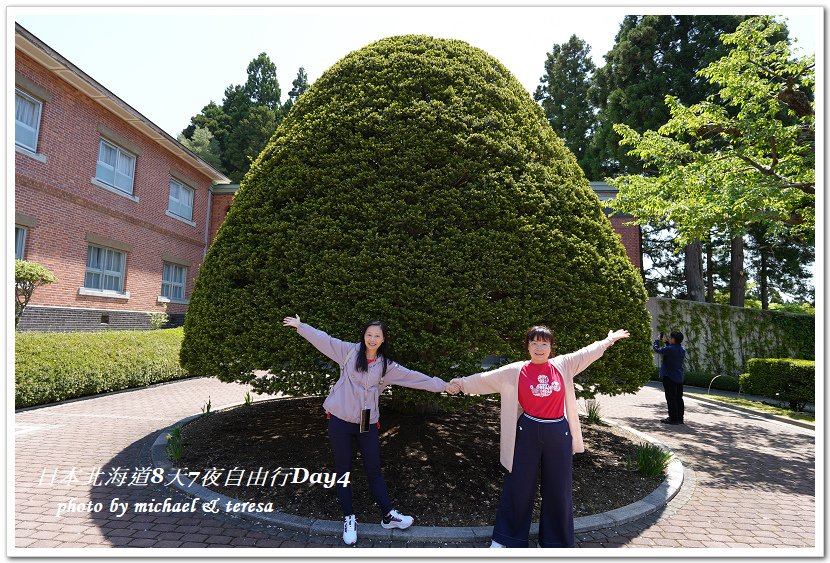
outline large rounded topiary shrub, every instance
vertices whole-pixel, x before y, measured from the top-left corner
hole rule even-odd
[[[325,393],[336,377],[336,367],[324,364],[317,350],[280,322],[293,314],[339,338],[355,342],[365,321],[378,318],[388,322],[395,356],[404,366],[447,378],[479,371],[482,359],[490,354],[514,360],[528,356],[521,343],[528,325],[543,323],[553,327],[561,354],[606,337],[608,329],[627,328],[633,337],[616,345],[577,380],[586,394],[632,392],[647,381],[652,369],[645,287],[571,153],[550,128],[540,107],[497,60],[464,42],[420,36],[402,36],[381,40],[344,57],[302,95],[247,175],[198,275],[186,318],[181,360],[188,372],[254,384],[255,389],[296,394]],[[432,400],[436,395],[397,389],[407,401]],[[255,377],[253,370],[270,370],[270,377]]]

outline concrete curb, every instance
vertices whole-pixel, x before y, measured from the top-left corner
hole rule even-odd
[[[699,401],[706,404],[713,405],[726,409],[755,415],[764,418],[808,429],[815,430],[815,424],[810,422],[793,419],[745,407],[706,397],[702,397],[696,394],[688,394],[684,396],[691,400]]]
[[[613,527],[635,521],[664,507],[679,491],[683,483],[683,464],[677,457],[673,457],[668,467],[666,479],[651,493],[642,500],[614,510],[594,515],[574,518],[575,534]],[[489,540],[492,535],[493,526],[471,527],[446,527],[412,526],[405,530],[386,530],[378,524],[359,523],[360,538],[389,541],[409,541],[429,543],[451,542],[456,543],[479,543]],[[290,530],[312,535],[340,537],[343,525],[341,521],[315,519],[277,512],[267,513],[239,513],[249,518]],[[166,455],[166,437],[174,427],[182,426],[203,415],[197,414],[185,418],[161,431],[151,447],[151,459],[153,466],[162,468],[166,474],[176,471]],[[189,496],[200,499],[202,504],[216,500],[221,505],[239,500],[210,490],[195,483],[188,484],[171,483],[172,487]],[[612,422],[604,421],[608,425],[616,427],[670,452],[668,446],[649,436],[633,429]],[[529,537],[534,540],[538,538],[538,523],[532,523]],[[226,405],[217,411],[230,409],[244,403]]]

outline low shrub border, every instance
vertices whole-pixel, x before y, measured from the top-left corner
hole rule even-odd
[[[126,389],[188,377],[180,366],[178,356],[183,335],[182,328],[149,331],[118,331],[59,333],[20,332],[15,334],[15,408],[30,407],[90,395]]]
[[[784,358],[752,358],[747,363],[748,372],[740,375],[741,385],[745,392],[788,402],[793,410],[803,411],[806,404],[815,402],[815,361]]]

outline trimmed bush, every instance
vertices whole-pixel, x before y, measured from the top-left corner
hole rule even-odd
[[[792,410],[803,411],[806,404],[815,402],[815,362],[808,360],[761,358],[753,358],[748,361],[748,373],[741,374],[741,382],[744,392],[788,402]]]
[[[21,317],[33,294],[34,290],[41,286],[57,282],[57,277],[45,267],[38,263],[19,259],[15,259],[15,327],[17,326]]]
[[[337,377],[335,366],[320,368],[320,354],[280,321],[293,313],[337,338],[356,342],[363,324],[374,317],[387,321],[394,353],[402,365],[447,379],[480,371],[481,360],[490,354],[514,360],[528,357],[522,341],[528,326],[544,322],[556,332],[558,353],[567,353],[605,337],[609,329],[628,328],[632,338],[618,343],[577,380],[584,396],[637,391],[648,379],[652,363],[649,320],[643,283],[575,160],[521,84],[496,59],[461,41],[410,35],[381,40],[346,56],[323,74],[297,102],[248,173],[198,275],[185,322],[181,362],[190,373],[252,384],[257,391],[323,395]],[[435,401],[437,395],[394,388],[394,397],[411,403]],[[256,369],[271,369],[272,377],[254,377]]]
[[[178,357],[184,330],[178,328],[154,331],[118,331],[71,333],[44,333],[28,332],[15,334],[15,407],[19,408],[49,403],[89,395],[125,389],[186,377],[186,372],[179,366]]]

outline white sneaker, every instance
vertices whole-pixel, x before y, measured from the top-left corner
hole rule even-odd
[[[383,528],[388,529],[396,528],[401,529],[405,529],[412,525],[414,521],[413,517],[399,513],[398,511],[393,509],[382,520],[381,524]]]
[[[494,540],[491,540],[491,543],[490,548],[505,548],[505,546],[499,543]]]
[[[345,516],[344,521],[343,540],[345,544],[349,545],[353,545],[357,542],[356,522],[355,515]]]

